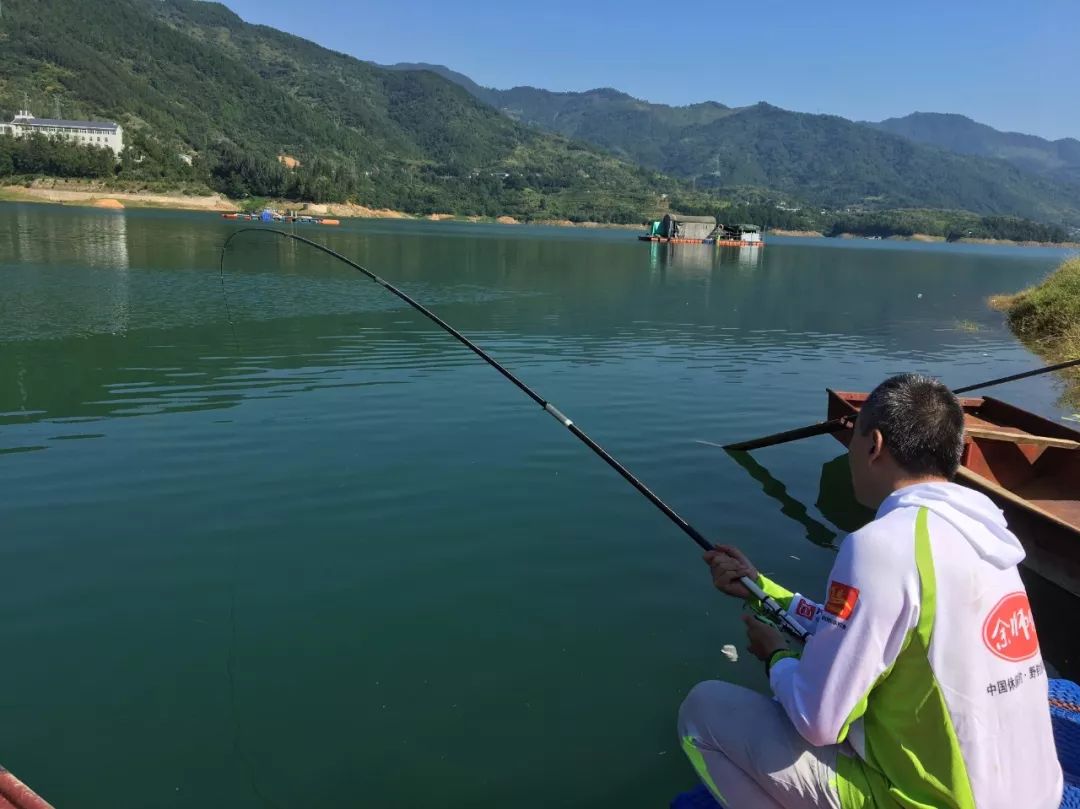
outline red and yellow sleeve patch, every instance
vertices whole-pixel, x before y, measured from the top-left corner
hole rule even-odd
[[[825,611],[833,615],[840,620],[846,620],[852,615],[859,596],[859,589],[838,581],[830,581],[827,600],[825,606]]]

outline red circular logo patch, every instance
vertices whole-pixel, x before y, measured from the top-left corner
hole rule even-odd
[[[1035,655],[1040,650],[1028,596],[1023,592],[1014,592],[1001,599],[988,615],[984,623],[982,633],[984,642],[989,650],[998,657],[1013,662],[1025,660]]]

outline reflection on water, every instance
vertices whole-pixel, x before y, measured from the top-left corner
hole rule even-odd
[[[0,333],[11,341],[0,366],[16,384],[0,387],[0,412],[18,413],[1,419],[25,421],[31,398],[38,403],[33,419],[82,419],[234,406],[242,400],[352,384],[358,372],[369,385],[408,369],[418,371],[470,366],[474,359],[377,287],[295,242],[250,236],[236,241],[226,260],[228,301],[237,323],[235,338],[226,321],[221,288],[211,273],[217,245],[212,236],[194,237],[189,227],[155,240],[142,228],[129,237],[123,215],[108,213],[51,222],[52,251],[69,244],[69,254],[37,253],[39,263],[8,264],[5,273],[16,292],[6,302]],[[826,278],[811,279],[814,255],[785,255],[779,247],[771,262],[746,275],[740,267],[745,255],[764,256],[761,248],[711,248],[696,245],[590,244],[449,241],[436,252],[422,254],[423,239],[373,241],[352,233],[341,248],[378,268],[391,267],[404,288],[484,341],[499,345],[501,358],[521,369],[537,364],[671,362],[736,378],[759,376],[756,366],[773,367],[779,376],[758,378],[756,392],[798,370],[791,362],[835,362],[847,379],[846,361],[874,354],[888,363],[898,342],[921,362],[984,363],[982,348],[1012,352],[1024,363],[1028,357],[1001,329],[973,334],[927,327],[927,303],[892,288],[911,284],[891,279],[872,300],[891,309],[880,321],[846,309],[841,295],[861,269],[856,263],[834,267]],[[100,363],[113,349],[115,335],[131,328],[143,329],[138,355],[123,363]],[[652,279],[620,264],[648,254],[650,263],[660,250],[661,273]],[[176,250],[210,265],[200,272],[175,268]],[[80,337],[65,343],[60,359],[66,385],[57,385],[57,347],[51,340],[67,334]],[[945,276],[932,296],[953,299],[960,280]],[[137,272],[126,266],[129,242],[147,264]],[[803,395],[813,395],[827,377],[810,375]],[[62,237],[62,224],[88,238]],[[530,274],[520,269],[533,263],[546,269]],[[147,252],[153,243],[160,243],[160,260]]]
[[[84,209],[69,209],[51,216],[41,216],[33,205],[7,209],[8,215],[0,218],[0,263],[35,263],[44,264],[60,262],[97,269],[126,270],[129,266],[129,250],[127,232],[127,218],[124,214],[111,211],[92,211]]]
[[[121,212],[99,212],[65,213],[56,217],[42,216],[28,205],[8,217],[0,217],[0,266],[4,266],[5,293],[0,300],[0,337],[43,335],[58,327],[79,324],[85,332],[118,334],[128,328],[130,296],[130,270],[127,219]]]
[[[692,682],[716,676],[763,689],[756,661],[728,665],[715,650],[742,637],[738,613],[712,592],[696,547],[501,377],[385,292],[323,256],[282,240],[244,236],[226,256],[226,285],[236,333],[226,319],[217,269],[219,247],[236,226],[212,215],[0,205],[0,603],[0,695],[7,695],[0,758],[60,805],[119,808],[98,786],[123,780],[133,808],[204,793],[232,807],[265,807],[251,781],[282,805],[335,804],[343,794],[363,794],[371,805],[421,805],[437,778],[445,805],[663,805],[690,778],[670,736],[674,710]],[[413,293],[560,407],[708,536],[743,544],[760,566],[802,593],[821,589],[839,536],[858,524],[834,440],[814,439],[746,458],[742,468],[713,446],[821,419],[826,386],[866,390],[890,372],[918,369],[960,384],[1037,365],[982,302],[988,294],[1027,286],[1051,268],[1058,257],[1037,252],[808,244],[775,239],[762,250],[646,245],[627,232],[363,221],[310,234]],[[1044,377],[1009,389],[1007,398],[1057,419],[1055,388]],[[1066,671],[1067,655],[1049,640],[1053,664]],[[979,332],[957,330],[960,318],[978,323]]]
[[[859,504],[854,495],[846,451],[835,458],[823,464],[821,469],[818,498],[814,504],[828,520],[842,531],[849,533],[856,530],[871,521],[874,515],[871,510]]]
[[[789,494],[785,486],[775,478],[748,452],[726,450],[729,457],[749,473],[751,477],[762,485],[762,490],[765,495],[777,501],[781,507],[780,512],[806,529],[806,538],[817,545],[829,548],[836,548],[838,533],[810,515],[807,507]]]
[[[712,272],[725,269],[752,270],[761,265],[763,249],[746,247],[718,247],[707,245],[649,242],[650,269],[655,273],[677,272],[687,276],[695,275],[707,279]]]
[[[750,452],[725,450],[729,457],[761,485],[763,493],[779,503],[781,513],[805,528],[807,540],[823,547],[836,548],[845,535],[861,528],[873,519],[874,512],[858,503],[854,496],[846,452],[822,464],[818,492],[815,506],[820,514],[832,527],[827,526],[811,514],[807,506],[791,495],[784,484],[773,476]]]

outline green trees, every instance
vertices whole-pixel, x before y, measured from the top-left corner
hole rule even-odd
[[[1000,239],[1019,241],[1048,242],[1061,242],[1066,240],[1067,234],[1064,228],[1012,217],[996,216],[979,217],[978,222],[966,228],[962,225],[951,227],[945,236],[951,241],[966,237]]]
[[[803,116],[765,105],[735,111],[714,103],[677,108],[649,105],[608,89],[585,94],[552,94],[526,88],[482,100],[429,71],[390,71],[264,26],[249,25],[222,5],[200,0],[48,0],[48,15],[32,0],[6,0],[0,27],[0,116],[9,116],[27,94],[39,111],[61,100],[65,116],[116,120],[124,126],[127,146],[118,168],[99,154],[58,152],[48,144],[0,149],[0,175],[30,174],[110,178],[126,183],[220,191],[234,198],[279,198],[318,202],[348,201],[421,213],[636,222],[665,210],[718,215],[724,222],[751,222],[767,227],[881,233],[1017,233],[1016,220],[989,221],[1012,213],[1064,222],[1080,202],[1065,200],[1042,178],[1029,179],[1011,167],[943,153],[829,116]],[[928,205],[971,209],[989,218],[949,218],[894,210]],[[510,116],[554,127],[611,149],[525,127]],[[679,181],[621,160],[616,154],[692,177]],[[842,206],[885,214],[823,214],[822,209]],[[289,170],[277,161],[280,154],[296,157],[301,165]],[[488,105],[507,100],[509,116]]]
[[[1011,295],[994,296],[989,300],[992,307],[1007,313],[1009,324],[1014,333],[1030,348],[1049,362],[1061,362],[1080,356],[1080,258],[1074,257],[1065,261],[1038,285]],[[1074,367],[1061,373],[1067,381],[1062,401],[1080,408],[1080,368]]]
[[[49,0],[48,16],[31,0],[9,0],[0,23],[0,57],[6,70],[0,87],[0,115],[10,114],[28,93],[33,107],[47,108],[60,98],[65,115],[114,119],[124,125],[127,146],[116,177],[123,181],[215,189],[236,198],[263,197],[319,202],[349,201],[422,213],[636,221],[680,184],[646,173],[592,147],[524,127],[476,99],[456,85],[426,71],[388,71],[273,29],[247,24],[222,5],[185,0]],[[99,166],[66,171],[62,176],[103,177]],[[300,166],[288,170],[276,160],[282,153],[299,159]]]
[[[8,135],[0,136],[0,176],[43,175],[70,178],[98,178],[112,176],[116,170],[116,159],[110,149],[75,144],[37,134],[18,138]]]
[[[964,212],[911,209],[861,213],[842,213],[824,216],[822,231],[828,236],[847,234],[884,237],[922,234],[940,237],[953,241],[965,238],[1044,242],[1061,242],[1066,240],[1068,233],[1061,227],[1042,224],[1021,218],[1001,216],[978,216]]]

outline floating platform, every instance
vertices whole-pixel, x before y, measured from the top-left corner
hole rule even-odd
[[[706,239],[672,238],[643,235],[638,237],[639,241],[670,244],[693,244],[708,245],[724,247],[762,247],[766,244],[762,240],[753,241],[749,241],[726,239]]]
[[[655,219],[644,222],[646,232],[637,238],[642,241],[672,244],[695,244],[725,247],[763,246],[760,227],[752,224],[720,224],[715,216],[691,216],[668,213],[661,219]]]

